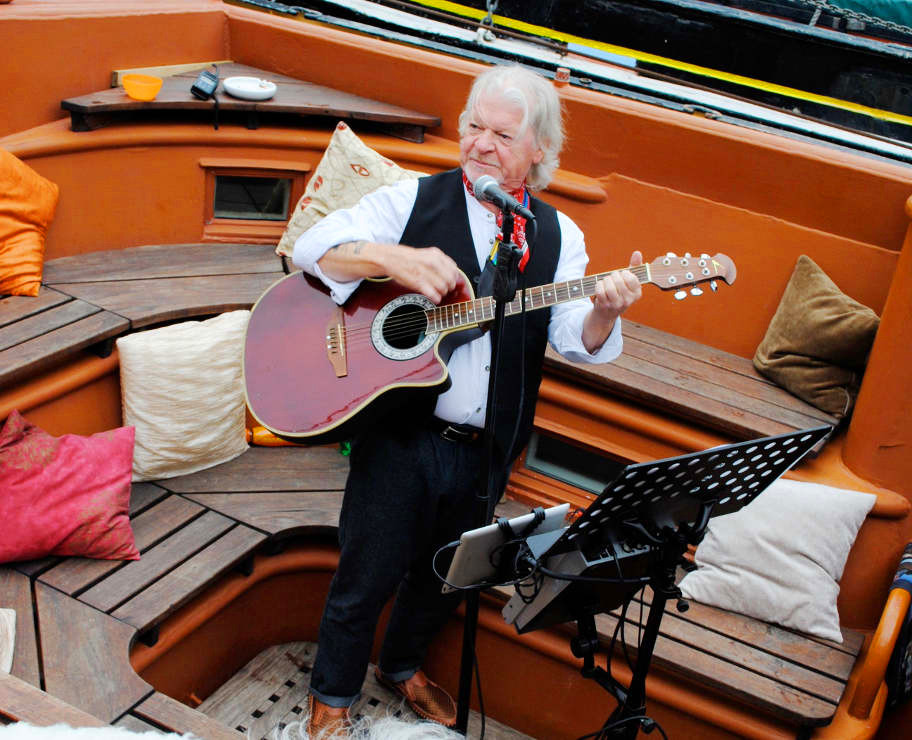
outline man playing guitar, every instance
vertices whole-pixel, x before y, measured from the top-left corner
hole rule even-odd
[[[452,698],[420,670],[428,645],[458,603],[460,594],[443,594],[431,566],[433,552],[472,527],[481,466],[491,346],[488,333],[456,348],[446,362],[451,386],[430,403],[399,410],[352,439],[351,466],[340,519],[341,557],[324,610],[311,686],[310,737],[328,729],[346,734],[349,707],[358,698],[381,610],[392,595],[397,594],[379,659],[378,678],[401,694],[419,715],[453,726],[457,712]],[[474,197],[473,185],[486,174],[534,213],[537,235],[532,244],[525,244],[525,219],[517,215],[512,240],[525,251],[520,264],[528,286],[582,278],[588,261],[582,232],[569,218],[530,194],[546,187],[556,167],[563,142],[560,101],[551,82],[519,66],[497,66],[476,78],[460,120],[460,169],[380,189],[364,197],[355,207],[330,214],[297,240],[293,263],[323,281],[337,304],[344,304],[364,278],[383,275],[439,304],[462,283],[464,275],[477,281],[500,235],[499,209]],[[517,318],[507,321],[498,379],[498,413],[494,436],[501,492],[510,466],[530,437],[546,342],[570,360],[596,363],[612,361],[622,350],[620,315],[641,297],[640,281],[627,269],[601,278],[590,301],[572,301],[527,314],[525,338],[520,342]],[[629,265],[642,265],[642,255],[634,251]]]

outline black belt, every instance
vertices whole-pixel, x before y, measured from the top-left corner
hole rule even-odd
[[[451,442],[476,443],[481,441],[483,437],[483,430],[473,426],[453,423],[435,417],[431,417],[431,428],[442,438]]]

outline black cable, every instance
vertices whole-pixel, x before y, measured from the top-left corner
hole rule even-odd
[[[642,641],[643,620],[645,596],[645,586],[640,594],[639,603],[638,632],[637,643],[638,653],[641,647]]]
[[[648,733],[657,728],[665,740],[669,740],[664,730],[658,722],[646,715],[634,715],[636,716],[627,717],[616,721],[607,726],[604,726],[597,731],[581,736],[576,740],[587,740],[590,738],[606,738],[606,733],[632,721],[645,722],[649,724],[649,729],[644,728],[644,731]]]
[[[627,643],[625,629],[627,612],[631,600],[627,600],[624,604],[620,617],[619,623],[622,652],[628,667],[632,674],[635,670],[631,659]]]
[[[432,569],[436,577],[444,584],[451,589],[461,591],[468,591],[476,589],[481,589],[498,586],[515,586],[524,582],[534,575],[534,570],[527,575],[503,582],[493,581],[485,581],[475,584],[464,586],[459,586],[448,582],[438,569],[437,562],[439,556],[444,550],[457,547],[460,543],[458,540],[446,544],[442,546],[437,550],[432,558]]]
[[[616,688],[618,684],[613,677],[611,669],[611,663],[612,657],[615,651],[617,640],[623,620],[623,609],[621,618],[617,621],[615,627],[607,653],[606,660],[606,671],[608,678],[612,685],[611,692],[618,704],[623,704],[622,699],[618,694]]]
[[[517,441],[524,407],[525,367],[525,338],[527,327],[526,294],[526,285],[524,273],[520,279],[521,283],[520,287],[521,305],[521,318],[520,330],[518,339],[520,350],[519,366],[520,370],[519,383],[520,390],[518,407],[515,414],[515,421],[509,445],[505,451],[505,455],[509,456]]]
[[[635,585],[638,584],[647,584],[650,580],[648,576],[629,578],[600,578],[558,573],[539,565],[538,571],[547,576],[559,580],[563,580],[579,582],[600,583],[625,584]]]
[[[479,664],[476,651],[475,653],[473,649],[473,657],[476,681],[476,687],[478,696],[480,721],[481,723],[479,740],[483,740],[486,728],[486,718],[481,684]]]
[[[217,96],[219,75],[218,66],[214,64],[212,65],[215,69],[216,85],[212,92],[212,98],[214,105],[214,129],[219,130],[219,101]]]

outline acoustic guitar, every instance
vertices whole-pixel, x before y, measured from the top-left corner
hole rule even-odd
[[[446,363],[455,347],[479,335],[481,327],[494,318],[495,303],[491,297],[475,298],[468,278],[439,305],[388,280],[364,282],[343,307],[335,304],[322,282],[300,271],[283,278],[268,288],[253,308],[246,334],[243,366],[247,405],[257,422],[283,439],[319,444],[347,439],[361,426],[398,406],[442,393],[450,385]],[[647,264],[629,268],[642,284],[652,284],[663,290],[676,292],[676,298],[703,293],[698,284],[709,282],[714,290],[718,278],[731,285],[737,275],[734,263],[724,254],[679,257],[670,253]],[[595,295],[597,281],[611,273],[603,273],[527,289],[504,307],[506,317],[522,312],[522,300],[529,311]]]

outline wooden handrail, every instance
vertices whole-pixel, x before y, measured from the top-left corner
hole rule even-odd
[[[893,588],[889,595],[879,623],[864,657],[856,688],[848,710],[850,716],[864,720],[870,716],[874,703],[883,683],[887,667],[911,600],[912,593],[900,588]]]

